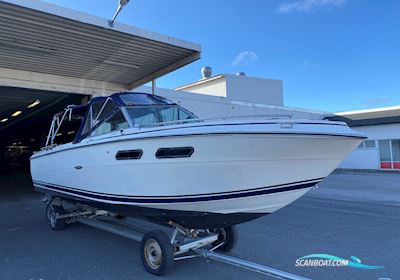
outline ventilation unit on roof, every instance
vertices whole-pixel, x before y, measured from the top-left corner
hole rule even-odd
[[[212,68],[208,66],[205,66],[201,68],[202,79],[206,79],[211,77],[212,75]]]

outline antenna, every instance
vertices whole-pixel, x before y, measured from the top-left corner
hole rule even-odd
[[[118,7],[114,16],[110,22],[109,20],[109,26],[113,28],[114,22],[116,19],[119,13],[120,13],[124,6],[126,6],[129,2],[131,0],[119,0]]]

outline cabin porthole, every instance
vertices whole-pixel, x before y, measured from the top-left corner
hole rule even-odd
[[[186,158],[191,157],[194,151],[194,148],[192,147],[172,147],[170,148],[159,148],[156,153],[156,158],[160,159],[175,158]]]
[[[136,150],[126,150],[118,151],[116,155],[116,159],[119,160],[129,160],[140,159],[143,154],[143,150],[139,149],[134,149]]]

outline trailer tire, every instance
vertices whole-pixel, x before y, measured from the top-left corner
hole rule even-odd
[[[143,238],[141,244],[141,254],[142,262],[145,268],[148,272],[159,276],[164,275],[173,264],[174,258],[173,248],[167,235],[163,231],[159,230],[154,230],[147,233]]]
[[[224,252],[228,252],[230,251],[236,246],[238,238],[238,233],[236,228],[232,226],[228,226],[230,227],[224,227],[212,230],[217,233],[218,233],[218,240],[211,245],[216,246],[222,242],[225,243],[216,249],[218,251]]]
[[[61,215],[66,214],[66,212],[62,206],[48,204],[46,208],[46,214],[47,220],[49,225],[52,230],[61,230],[65,228],[66,226],[66,224],[65,219],[56,219],[56,215],[58,214]]]

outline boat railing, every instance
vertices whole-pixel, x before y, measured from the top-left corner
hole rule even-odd
[[[155,123],[150,125],[145,125],[135,124],[134,127],[139,128],[144,128],[164,126],[182,124],[186,124],[200,122],[225,121],[234,119],[239,120],[237,119],[268,120],[288,120],[292,119],[292,115],[288,114],[266,114],[264,115],[242,115],[225,117],[207,118],[196,118]],[[57,146],[54,140],[58,134],[61,126],[64,121],[67,120],[71,121],[72,117],[72,111],[77,106],[70,105],[63,111],[54,115],[52,121],[46,140],[46,145],[40,149],[45,150],[51,149]]]
[[[145,125],[135,124],[135,127],[139,128],[144,127],[150,127],[170,125],[183,124],[193,123],[200,122],[221,121],[225,121],[235,119],[235,120],[240,119],[247,119],[270,120],[288,120],[292,119],[293,115],[291,114],[265,114],[263,115],[241,115],[225,117],[205,118],[198,118],[179,120],[169,121],[163,122],[159,122],[149,125]]]
[[[58,133],[61,126],[64,121],[67,117],[70,122],[72,118],[72,110],[77,106],[73,105],[69,105],[65,110],[54,115],[52,121],[46,140],[46,142],[45,146],[40,149],[45,150],[53,148],[54,147],[58,145],[54,143],[54,140]]]

